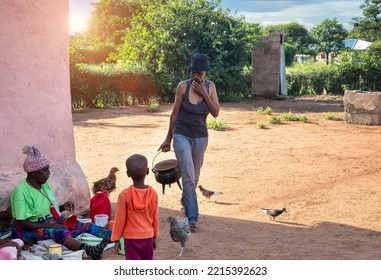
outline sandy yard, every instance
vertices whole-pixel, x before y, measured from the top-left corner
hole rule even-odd
[[[360,260],[381,259],[381,126],[367,126],[327,120],[322,116],[322,112],[334,112],[342,118],[344,109],[342,98],[299,98],[295,102],[255,99],[238,103],[222,103],[219,119],[224,121],[230,129],[224,131],[210,130],[210,137],[200,181],[205,188],[224,193],[207,201],[198,191],[200,212],[199,231],[190,236],[186,250],[180,259],[199,260],[203,259],[210,260],[226,259],[237,260],[329,259]],[[132,153],[141,153],[148,158],[151,170],[153,164],[164,159],[174,158],[174,153],[159,153],[156,151],[166,136],[172,104],[165,104],[158,112],[150,113],[145,106],[122,107],[107,109],[89,109],[73,112],[77,159],[90,183],[106,176],[111,166],[119,167],[117,190],[110,196],[114,207],[119,192],[131,183],[125,172],[125,160]],[[159,260],[176,259],[181,245],[170,240],[169,223],[165,219],[171,215],[182,219],[180,200],[181,192],[177,184],[167,185],[163,196],[161,183],[156,182],[154,175],[151,171],[146,180],[159,193],[160,231],[154,258]],[[267,123],[269,116],[257,114],[256,108],[270,106],[276,114],[290,112],[307,116],[308,122],[287,122],[281,125]],[[286,207],[288,211],[273,221],[259,210],[263,208]],[[124,259],[111,250],[104,252],[104,259]],[[263,120],[268,128],[260,130],[256,124]]]

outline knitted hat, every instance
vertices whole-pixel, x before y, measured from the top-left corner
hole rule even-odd
[[[27,173],[40,170],[50,165],[50,161],[43,155],[40,152],[37,147],[33,146],[32,147],[28,146],[24,146],[22,150],[27,156],[24,163],[23,167],[25,172],[27,172]]]

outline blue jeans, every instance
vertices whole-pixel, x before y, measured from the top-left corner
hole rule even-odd
[[[190,224],[197,224],[199,214],[196,188],[199,180],[201,168],[203,164],[204,154],[208,144],[208,137],[198,138],[191,138],[178,134],[173,134],[173,146],[181,173],[182,177],[182,185],[183,189],[181,203],[185,210],[186,215]]]

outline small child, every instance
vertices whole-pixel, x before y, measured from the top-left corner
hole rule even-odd
[[[127,175],[132,178],[133,184],[121,192],[118,197],[116,208],[115,218],[112,233],[111,240],[115,242],[115,252],[120,251],[120,238],[124,237],[125,260],[152,260],[154,249],[156,249],[156,239],[159,234],[158,199],[158,193],[150,186],[145,184],[145,178],[149,173],[147,158],[135,153],[126,160]]]

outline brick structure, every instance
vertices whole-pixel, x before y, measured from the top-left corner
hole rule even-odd
[[[284,39],[283,31],[279,31],[270,31],[268,36],[265,36],[253,44],[252,59],[253,72],[252,87],[252,96],[261,96],[271,98],[286,98],[287,94],[287,89],[285,69]]]

